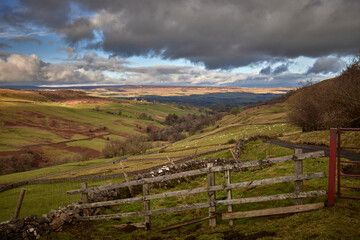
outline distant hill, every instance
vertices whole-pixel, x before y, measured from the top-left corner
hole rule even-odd
[[[136,98],[152,102],[155,101],[162,102],[173,103],[206,107],[219,106],[232,106],[247,105],[281,96],[283,94],[273,94],[271,93],[259,94],[243,92],[232,92],[222,93],[218,93],[198,94],[182,96],[170,96],[148,95],[141,95]],[[130,97],[117,97],[120,99],[124,99],[131,100],[135,98]]]
[[[77,90],[24,90],[4,89],[0,89],[0,100],[4,101],[8,100],[9,101],[13,100],[14,101],[25,101],[48,102],[62,102],[73,101],[94,102],[111,102],[112,100],[107,98],[103,98],[91,96],[87,95],[85,91]]]

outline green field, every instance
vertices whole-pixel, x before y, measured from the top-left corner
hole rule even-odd
[[[346,199],[336,201],[336,206],[315,211],[279,217],[265,217],[234,220],[234,227],[230,228],[227,221],[217,218],[218,226],[213,230],[209,229],[207,221],[164,233],[153,231],[148,232],[141,230],[129,233],[113,229],[111,225],[124,223],[131,221],[138,222],[143,218],[133,218],[120,220],[98,221],[87,223],[82,223],[76,228],[70,227],[64,232],[50,234],[46,239],[69,239],[80,238],[86,234],[90,234],[92,239],[101,239],[105,236],[117,236],[123,239],[148,239],[159,238],[184,239],[192,236],[202,239],[223,239],[229,231],[239,234],[250,235],[263,231],[273,233],[272,239],[302,239],[306,238],[325,239],[333,239],[341,236],[341,239],[356,239],[359,233],[356,229],[344,226],[350,221],[355,225],[360,223],[358,218],[354,218],[360,208],[360,202]],[[21,216],[43,213],[76,200],[81,196],[66,196],[65,191],[79,188],[80,183],[41,184],[28,186]],[[249,171],[232,173],[232,182],[240,182],[268,178],[276,176],[288,176],[293,174],[293,162],[288,162],[274,165],[259,171]],[[201,209],[169,214],[154,215],[151,219],[154,230],[184,221],[207,216],[207,209]],[[294,183],[284,183],[250,188],[245,188],[233,191],[233,198],[251,197],[292,192]],[[151,209],[157,209],[207,201],[207,194],[197,194],[185,196],[165,198],[151,201]],[[234,205],[234,211],[243,211],[293,205],[293,200],[284,200],[261,203]],[[328,169],[328,158],[304,159],[304,173],[318,172],[322,171],[326,173]],[[0,194],[1,199],[13,199],[11,205],[3,201],[0,206],[6,206],[1,209],[3,219],[7,219],[3,215],[12,216],[20,187]],[[207,183],[204,177],[197,177],[188,183],[184,182],[166,191],[174,191],[200,187],[205,187]],[[327,178],[304,181],[304,191],[327,189]],[[246,157],[251,158],[261,157],[258,152],[259,148],[266,149],[267,145],[257,141],[246,145]],[[126,204],[126,210],[121,207],[113,207],[107,210],[107,213],[115,213],[125,211],[142,211],[142,203]],[[89,186],[98,186],[115,182],[122,179],[114,179],[113,181],[89,182]],[[325,197],[305,199],[304,203],[312,203],[326,201]],[[224,175],[220,172],[216,177],[216,185],[224,184]],[[150,194],[165,193],[165,189],[152,189]],[[225,192],[217,192],[217,197],[227,196]],[[287,154],[289,150],[280,148],[279,153]],[[294,226],[310,229],[312,231],[302,231]],[[226,211],[226,207],[217,207],[218,211]],[[353,179],[345,184],[358,184]],[[84,230],[81,226],[85,224],[90,230]],[[340,228],[333,223],[344,225]],[[35,203],[38,207],[33,209]],[[182,234],[178,235],[180,230]]]
[[[198,112],[195,108],[179,108],[174,105],[127,101],[116,103],[93,103],[70,105],[55,103],[16,103],[0,102],[0,129],[10,140],[1,142],[0,151],[10,151],[30,143],[54,143],[69,141],[57,146],[45,145],[38,148],[45,154],[51,156],[71,154],[71,149],[78,148],[100,152],[108,139],[125,139],[129,135],[140,133],[150,124],[161,127],[161,123],[169,113],[184,114]],[[110,227],[115,224],[144,220],[141,218],[135,218],[112,221],[100,221],[78,224],[74,227],[68,226],[65,232],[51,234],[44,239],[81,239],[86,238],[97,239],[112,238],[129,239],[232,239],[238,236],[242,239],[329,239],[356,239],[360,234],[360,230],[353,227],[360,224],[358,216],[360,209],[360,201],[337,199],[335,206],[315,211],[291,215],[236,220],[233,228],[228,227],[228,222],[218,218],[218,228],[210,229],[206,221],[163,233],[140,230],[129,233]],[[153,143],[155,147],[144,154],[128,155],[123,163],[126,171],[130,172],[168,164],[170,160],[216,158],[233,158],[229,150],[235,146],[234,140],[260,135],[264,135],[290,142],[307,144],[328,145],[330,131],[322,131],[303,133],[300,128],[290,124],[287,117],[288,105],[284,103],[250,109],[235,115],[228,115],[216,123],[185,139],[173,143],[165,142]],[[107,175],[121,172],[120,164],[112,164],[120,158],[109,159],[98,158],[85,161],[75,162],[28,171],[0,176],[0,183],[17,182],[39,178],[51,179],[76,177],[90,175]],[[80,199],[81,195],[67,196],[66,191],[80,188],[80,182],[26,185],[27,191],[20,217],[32,214],[42,214]],[[292,161],[258,169],[232,173],[232,182],[240,182],[268,178],[293,175],[294,167]],[[265,143],[261,139],[246,143],[240,157],[244,161],[260,160],[265,158],[291,155],[293,150]],[[284,183],[233,190],[233,198],[251,197],[294,192],[294,183]],[[199,217],[207,217],[208,209],[202,209],[169,214],[156,215],[151,218],[154,230],[173,224]],[[205,193],[154,200],[151,201],[151,209],[157,209],[207,201],[208,197]],[[7,220],[13,215],[18,195],[22,186],[0,193],[0,221]],[[293,200],[284,200],[261,203],[243,204],[234,206],[234,211],[242,211],[293,205]],[[304,159],[304,173],[323,172],[328,173],[328,158]],[[205,175],[179,184],[168,190],[174,191],[207,186]],[[304,191],[327,189],[327,178],[304,181]],[[107,213],[138,211],[143,209],[142,202],[105,209]],[[354,146],[360,142],[360,136],[355,133],[345,133],[344,144]],[[18,128],[19,132],[13,131],[7,122],[17,123],[13,120],[20,119],[27,128]],[[121,181],[124,179],[114,179],[106,181],[88,181],[89,186],[98,186]],[[309,198],[304,203],[325,202],[326,197]],[[344,184],[359,186],[359,179],[344,179]],[[216,177],[216,184],[224,184],[224,175],[220,172]],[[73,134],[59,131],[73,125]],[[138,119],[141,113],[149,115],[153,120]],[[150,194],[163,193],[165,189],[152,189]],[[217,193],[217,197],[226,196],[226,191]],[[218,211],[226,211],[226,207],[220,206]],[[351,195],[360,196],[359,192],[351,192]],[[32,117],[23,117],[30,112]],[[38,131],[39,126],[47,126]],[[34,117],[33,113],[40,114]]]
[[[169,113],[175,113],[181,115],[198,113],[196,108],[180,108],[171,104],[151,103],[120,100],[105,100],[101,99],[94,102],[71,104],[64,102],[36,101],[41,95],[32,96],[34,92],[29,92],[25,97],[22,91],[16,91],[11,98],[0,96],[0,155],[6,157],[11,157],[30,152],[41,156],[40,167],[55,165],[75,161],[98,158],[102,156],[102,151],[107,141],[115,139],[122,140],[132,135],[146,134],[147,126],[163,127],[162,122]],[[143,119],[142,114],[146,114],[147,119]],[[19,151],[14,154],[10,151]]]

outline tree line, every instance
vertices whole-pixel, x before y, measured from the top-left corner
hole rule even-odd
[[[224,115],[218,113],[211,115],[202,115],[190,114],[182,116],[175,114],[169,114],[165,119],[164,123],[165,127],[159,128],[147,127],[146,129],[147,135],[139,135],[127,137],[125,140],[115,140],[113,139],[108,141],[102,152],[103,152],[104,157],[108,158],[117,157],[129,154],[143,153],[148,149],[152,148],[151,142],[156,141],[164,141],[175,142],[184,139],[188,135],[192,135],[200,131],[204,128],[213,124],[218,120],[220,120]]]

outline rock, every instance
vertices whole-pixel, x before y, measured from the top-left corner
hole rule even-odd
[[[66,206],[65,206],[61,206],[63,207],[59,207],[59,211],[63,212],[68,209],[67,208]]]
[[[24,226],[25,222],[23,220],[19,220],[15,223],[9,223],[8,225],[13,231],[14,232],[19,232]]]
[[[64,221],[62,222],[69,222],[71,218],[66,214],[65,213],[61,213],[60,218],[62,220]]]
[[[51,219],[55,217],[56,217],[57,213],[57,211],[55,210],[51,210],[48,215],[49,218]]]
[[[36,219],[36,222],[40,224],[42,224],[49,223],[49,222],[46,218],[42,217],[40,217]]]
[[[31,223],[35,221],[37,221],[38,217],[37,215],[29,215],[31,216],[27,216],[22,219],[26,222],[24,223]]]
[[[64,221],[59,217],[55,217],[57,218],[54,218],[50,224],[50,226],[52,230],[56,230],[60,228],[64,223]]]
[[[1,224],[0,227],[0,239],[5,239],[6,236],[12,232],[12,228],[9,226],[7,225],[9,224]]]

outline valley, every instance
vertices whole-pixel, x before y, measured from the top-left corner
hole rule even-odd
[[[79,188],[80,182],[86,181],[89,187],[99,186],[124,181],[122,166],[131,178],[141,173],[148,173],[164,166],[170,166],[172,162],[178,165],[190,161],[206,159],[233,159],[231,152],[238,140],[258,136],[265,136],[269,138],[300,144],[328,145],[329,131],[302,132],[301,128],[292,124],[288,117],[290,105],[287,101],[273,104],[253,107],[236,114],[226,114],[220,119],[190,134],[186,133],[185,138],[177,141],[150,141],[151,147],[142,153],[132,154],[109,158],[104,158],[102,154],[105,145],[113,140],[123,141],[134,135],[147,135],[151,129],[160,129],[168,127],[165,123],[169,115],[186,116],[190,114],[200,115],[209,114],[208,110],[195,107],[144,101],[114,99],[110,98],[88,99],[82,102],[37,100],[16,96],[1,99],[1,156],[6,159],[10,155],[19,155],[32,153],[42,157],[37,169],[1,175],[0,184],[4,185],[26,182],[27,193],[21,215],[41,214],[78,200],[78,196],[66,195],[67,191]],[[246,144],[241,154],[241,161],[251,161],[292,154],[293,150],[267,143],[260,139]],[[258,232],[269,228],[274,230],[268,232],[282,237],[290,237],[284,233],[279,233],[285,228],[289,219],[285,217],[271,220],[267,218],[258,219],[254,227],[251,223],[255,220],[237,220],[234,234],[248,234],[253,231]],[[261,170],[247,171],[233,174],[238,181],[263,178],[280,174],[291,174],[292,165],[287,163]],[[2,222],[12,216],[20,186],[0,193],[1,217]],[[187,232],[186,236],[201,236],[213,238],[218,235],[227,236],[226,223],[221,223],[215,232],[208,231],[205,223],[184,227]],[[275,193],[281,190],[289,191],[292,187],[288,184],[275,185],[269,188],[244,189],[235,193],[235,197],[258,196]],[[335,219],[339,222],[345,222],[349,219],[339,216],[341,210],[324,209],[319,212],[301,214],[299,221],[310,218],[312,223],[322,221],[322,214],[327,215],[329,219]],[[165,217],[153,218],[154,224],[159,227],[185,220],[189,217],[187,211]],[[154,237],[166,238],[174,235],[177,230],[165,234],[152,232],[144,236],[141,229],[133,233],[120,233],[126,239],[150,239]],[[326,158],[306,160],[305,171],[327,171],[328,163]],[[58,234],[51,234],[48,239],[82,236],[86,230],[78,230],[69,226],[65,232]],[[96,229],[100,228],[108,234],[114,234],[110,227],[117,221],[110,221],[105,223],[83,223],[79,225]],[[190,181],[172,187],[177,190],[205,186],[201,178],[195,178]],[[185,198],[152,201],[155,208],[185,203]],[[308,190],[325,189],[327,184],[326,180],[311,180],[307,186]],[[344,135],[344,142],[357,144],[360,134],[350,133]],[[353,206],[355,212],[360,206],[355,202],[341,201],[337,204],[341,207]],[[327,228],[323,231],[316,231],[319,236],[337,236],[333,230]],[[256,209],[260,204],[237,206],[237,210]],[[204,216],[204,211],[192,211],[193,215]],[[317,197],[308,201],[324,201],[325,197]],[[127,211],[141,207],[136,205],[129,205]],[[163,189],[153,189],[151,193],[161,193]],[[102,238],[96,232],[90,232],[96,238]],[[205,199],[201,193],[198,197],[197,202]],[[278,206],[286,206],[290,201],[284,201]],[[304,232],[302,237],[310,236]],[[223,178],[220,173],[217,179]],[[357,184],[351,180],[349,184]],[[116,208],[107,211],[117,211]],[[294,215],[289,218],[299,218]]]

